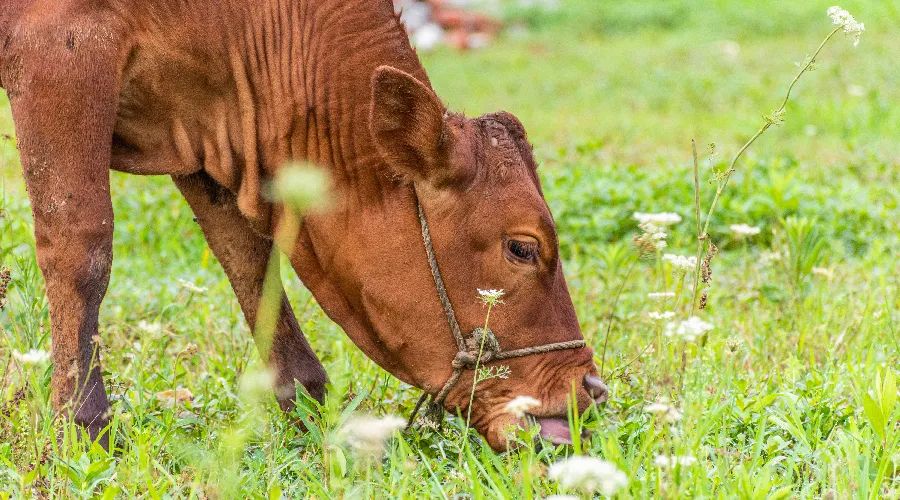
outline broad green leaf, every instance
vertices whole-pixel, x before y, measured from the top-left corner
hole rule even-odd
[[[864,412],[869,421],[870,425],[872,426],[879,438],[884,438],[883,432],[884,430],[884,418],[881,412],[881,408],[876,402],[867,392],[862,395],[862,401]]]

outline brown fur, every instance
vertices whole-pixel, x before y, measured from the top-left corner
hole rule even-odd
[[[479,325],[485,315],[475,288],[504,288],[508,297],[491,318],[502,347],[512,349],[582,337],[562,273],[554,224],[541,192],[524,128],[506,112],[471,120],[444,111],[387,0],[4,0],[0,5],[0,81],[10,96],[26,181],[33,206],[38,259],[47,284],[53,332],[54,405],[66,409],[96,437],[105,424],[108,404],[94,349],[98,310],[106,289],[112,257],[113,216],[109,190],[109,168],[137,174],[171,175],[191,206],[212,249],[226,271],[248,321],[254,323],[262,280],[281,209],[260,195],[267,180],[289,159],[309,160],[328,169],[334,181],[337,201],[329,212],[307,216],[295,246],[284,249],[297,273],[323,308],[370,358],[407,383],[436,393],[450,374],[455,350],[431,278],[421,242],[411,183],[415,182],[432,228],[434,244],[457,315],[465,331]],[[473,410],[474,425],[498,448],[503,446],[502,427],[512,421],[501,406],[515,395],[530,394],[542,400],[541,415],[563,415],[572,380],[577,383],[580,407],[592,402],[581,378],[595,372],[589,348],[510,360],[511,378],[480,383]],[[269,360],[278,372],[280,404],[289,410],[296,380],[318,399],[324,394],[325,373],[284,300]],[[541,256],[531,264],[516,263],[506,252],[507,239],[534,239]],[[450,409],[466,409],[472,376],[470,372],[446,400]]]

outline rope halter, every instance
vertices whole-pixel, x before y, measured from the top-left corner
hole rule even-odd
[[[467,340],[463,335],[445,287],[435,254],[428,223],[416,189],[412,190],[417,209],[425,251],[438,296],[446,316],[449,328],[457,347],[457,353],[451,363],[453,372],[438,393],[433,396],[427,392],[423,393],[416,404],[407,424],[407,429],[411,426],[420,409],[427,399],[431,398],[427,413],[439,422],[439,418],[443,412],[443,404],[450,391],[459,381],[464,370],[474,370],[477,366],[494,361],[498,361],[556,351],[582,348],[586,345],[584,340],[575,340],[548,344],[506,351],[502,350],[496,337],[490,329],[477,328],[472,331]]]

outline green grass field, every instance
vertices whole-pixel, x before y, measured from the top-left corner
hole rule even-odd
[[[631,240],[639,231],[632,213],[674,211],[685,219],[670,231],[668,252],[691,254],[696,244],[690,140],[701,143],[702,203],[708,207],[714,188],[706,181],[762,123],[762,115],[775,109],[797,67],[831,29],[824,2],[685,0],[630,2],[567,0],[558,11],[510,10],[510,21],[521,26],[484,51],[465,53],[442,50],[422,55],[435,87],[450,106],[471,116],[503,108],[518,114],[531,134],[548,199],[558,223],[566,273],[583,331],[611,388],[611,400],[572,423],[591,432],[573,447],[526,446],[498,455],[470,432],[471,446],[461,446],[464,423],[451,417],[441,431],[421,428],[394,437],[382,462],[357,460],[340,439],[339,425],[352,413],[408,415],[419,394],[367,360],[317,306],[295,277],[284,275],[300,324],[327,368],[333,385],[324,408],[297,410],[311,430],[303,432],[240,377],[261,367],[260,360],[224,274],[209,252],[190,211],[169,180],[112,174],[116,222],[112,281],[101,311],[102,356],[113,407],[114,454],[69,438],[58,443],[49,403],[50,366],[22,364],[12,353],[50,348],[48,308],[34,255],[31,217],[5,98],[0,97],[0,263],[13,276],[0,323],[0,497],[203,497],[540,498],[560,492],[546,468],[563,457],[582,453],[612,462],[630,479],[619,498],[900,498],[900,418],[895,381],[900,363],[897,248],[900,243],[900,79],[900,3],[857,0],[842,5],[867,25],[859,47],[837,35],[798,86],[783,124],[763,136],[740,165],[713,220],[711,234],[722,250],[713,262],[713,285],[702,318],[715,326],[703,340],[687,343],[666,336],[648,314],[663,307],[647,294],[679,286],[669,269],[650,259],[639,260]],[[663,399],[684,415],[668,425],[644,409]],[[169,408],[156,394],[182,386],[194,398]],[[655,465],[657,455],[691,455],[697,462],[672,469]],[[761,227],[761,234],[741,240],[728,231],[737,222]],[[715,142],[717,155],[704,154]]]

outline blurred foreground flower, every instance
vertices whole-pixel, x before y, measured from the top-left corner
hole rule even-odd
[[[674,423],[682,418],[682,414],[678,409],[673,406],[671,406],[667,400],[663,400],[649,404],[644,407],[644,411],[660,418],[667,423]]]
[[[694,456],[657,455],[654,460],[654,464],[658,467],[663,468],[672,468],[676,466],[687,467],[697,462],[697,460]]]
[[[861,33],[866,30],[864,24],[859,22],[846,10],[838,6],[832,6],[827,10],[827,14],[831,19],[835,26],[841,26],[843,30],[853,41],[854,46],[858,45],[861,37]]]
[[[388,416],[381,418],[366,416],[358,416],[348,420],[341,429],[340,434],[346,442],[360,457],[379,458],[383,455],[386,442],[394,433],[402,429],[406,423],[403,418],[396,416]]]
[[[246,372],[241,376],[239,384],[239,390],[242,397],[245,401],[261,401],[269,397],[275,384],[276,378],[274,372],[268,369],[254,369]]]
[[[730,225],[730,229],[736,236],[741,237],[745,237],[749,236],[758,235],[762,230],[758,227],[754,226],[750,226],[742,223],[743,224],[736,224]]]
[[[828,268],[822,267],[813,267],[811,271],[814,275],[820,276],[827,279],[829,281],[833,279],[835,275],[833,270]]]
[[[13,351],[12,354],[15,359],[24,365],[29,365],[42,364],[48,361],[51,355],[47,351],[35,349],[32,349],[24,353]]]
[[[549,468],[548,477],[558,482],[565,489],[576,489],[588,494],[598,492],[606,496],[611,496],[628,484],[628,477],[612,463],[597,458],[582,456],[574,456],[555,463]]]
[[[518,418],[524,417],[526,413],[533,409],[538,407],[541,405],[540,401],[532,397],[520,395],[509,401],[504,407],[505,412],[510,414]]]
[[[673,225],[681,222],[682,218],[679,214],[673,212],[651,213],[647,213],[635,212],[632,217],[640,223],[650,223],[659,226],[664,226]]]
[[[183,387],[179,387],[177,388],[163,391],[156,393],[156,397],[162,404],[165,408],[170,408],[181,402],[190,401],[193,399],[193,395],[190,390]]]
[[[280,202],[297,213],[304,213],[313,208],[322,207],[327,203],[328,195],[328,177],[324,170],[309,165],[287,164],[277,171],[271,191],[271,198],[275,201]]]
[[[686,341],[693,341],[705,333],[713,329],[713,325],[700,319],[699,317],[693,316],[686,320],[676,323],[671,323],[667,324],[664,334],[669,337],[674,336],[680,337]]]
[[[648,293],[648,298],[655,299],[661,299],[672,298],[676,297],[674,292],[650,292],[652,293]]]
[[[162,331],[162,325],[159,323],[151,323],[144,320],[140,320],[136,327],[146,333],[153,335],[159,335]]]

